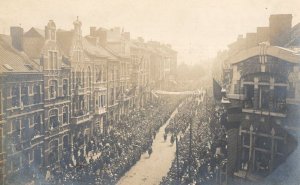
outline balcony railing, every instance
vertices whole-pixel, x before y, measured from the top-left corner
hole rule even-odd
[[[71,123],[76,124],[80,124],[91,120],[92,115],[91,115],[88,113],[83,115],[78,116],[74,117],[76,116],[71,117]]]
[[[46,130],[46,136],[56,135],[59,134],[59,127],[58,126],[54,128],[50,128],[47,132]]]
[[[105,113],[106,113],[106,108],[104,107],[96,107],[95,112],[96,115],[101,115]]]
[[[251,113],[255,114],[268,116],[268,115],[272,116],[285,118],[286,116],[286,112],[274,112],[267,110],[259,109],[261,110],[256,110],[252,108],[244,108],[243,107],[242,112],[247,113]]]

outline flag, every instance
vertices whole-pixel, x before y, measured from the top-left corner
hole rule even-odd
[[[221,90],[222,89],[218,82],[214,79],[213,80],[213,91],[214,99],[218,101],[221,101],[222,97]]]

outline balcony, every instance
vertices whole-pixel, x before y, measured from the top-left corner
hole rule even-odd
[[[270,111],[269,113],[269,110],[262,110],[264,109],[259,110],[255,110],[252,108],[244,108],[243,107],[242,112],[246,113],[250,113],[259,115],[263,115],[267,116],[269,115],[271,116],[285,118],[287,116],[286,113],[282,112],[274,112]]]
[[[84,95],[85,93],[85,89],[82,87],[77,86],[73,91],[75,95]]]
[[[286,100],[287,104],[295,105],[299,105],[300,103],[300,99],[291,98],[287,98]]]
[[[79,115],[71,117],[71,123],[75,124],[77,125],[91,120],[92,116],[92,115],[89,114],[89,111],[87,114]]]
[[[245,100],[246,96],[243,94],[227,94],[227,98],[232,99],[241,100]]]
[[[106,82],[98,82],[94,83],[95,92],[96,91],[106,91],[107,87],[106,89]]]
[[[47,136],[51,136],[59,134],[59,127],[58,126],[54,128],[51,128],[47,131],[46,131],[45,135]]]
[[[95,112],[96,115],[101,115],[105,113],[106,113],[106,108],[104,107],[96,107]]]

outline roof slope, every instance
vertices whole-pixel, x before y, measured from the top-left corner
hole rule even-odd
[[[295,51],[280,47],[276,46],[268,46],[265,50],[265,55],[269,55],[272,56],[279,58],[288,62],[295,63],[300,63],[300,55],[295,52]],[[255,46],[257,47],[254,47],[247,49],[241,51],[235,55],[229,58],[229,63],[233,64],[238,63],[242,61],[252,57],[261,55],[262,51],[260,46]]]
[[[31,58],[35,59],[40,58],[43,47],[45,43],[45,39],[40,37],[24,37],[23,42],[24,47],[24,52]]]
[[[70,54],[71,48],[73,44],[73,40],[74,32],[73,30],[69,31],[59,30],[57,30],[56,35],[57,39],[57,43],[65,56],[70,56]]]
[[[0,37],[0,73],[28,73],[39,72],[39,71],[34,64],[34,62],[29,59],[24,53],[21,53],[14,49],[9,45],[2,39]]]

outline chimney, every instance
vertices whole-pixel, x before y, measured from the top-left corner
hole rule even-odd
[[[97,37],[100,39],[98,40],[100,45],[105,46],[107,43],[107,32],[105,30],[101,30],[100,32],[99,30]]]
[[[96,36],[96,27],[90,27],[90,36],[94,36],[92,37]]]
[[[269,34],[270,36],[269,31],[269,27],[257,27],[257,43],[259,43],[269,41]]]
[[[290,34],[292,26],[292,15],[290,14],[274,14],[276,15],[271,15],[269,19],[270,37],[270,44],[274,46],[283,46],[290,41],[291,34],[290,36]]]
[[[19,51],[23,51],[23,32],[24,32],[23,28],[19,27],[10,27],[10,35],[12,39],[12,46]]]
[[[125,40],[129,41],[130,39],[130,32],[123,32],[123,36]]]
[[[143,37],[138,37],[137,40],[142,43],[144,42],[144,41]]]

